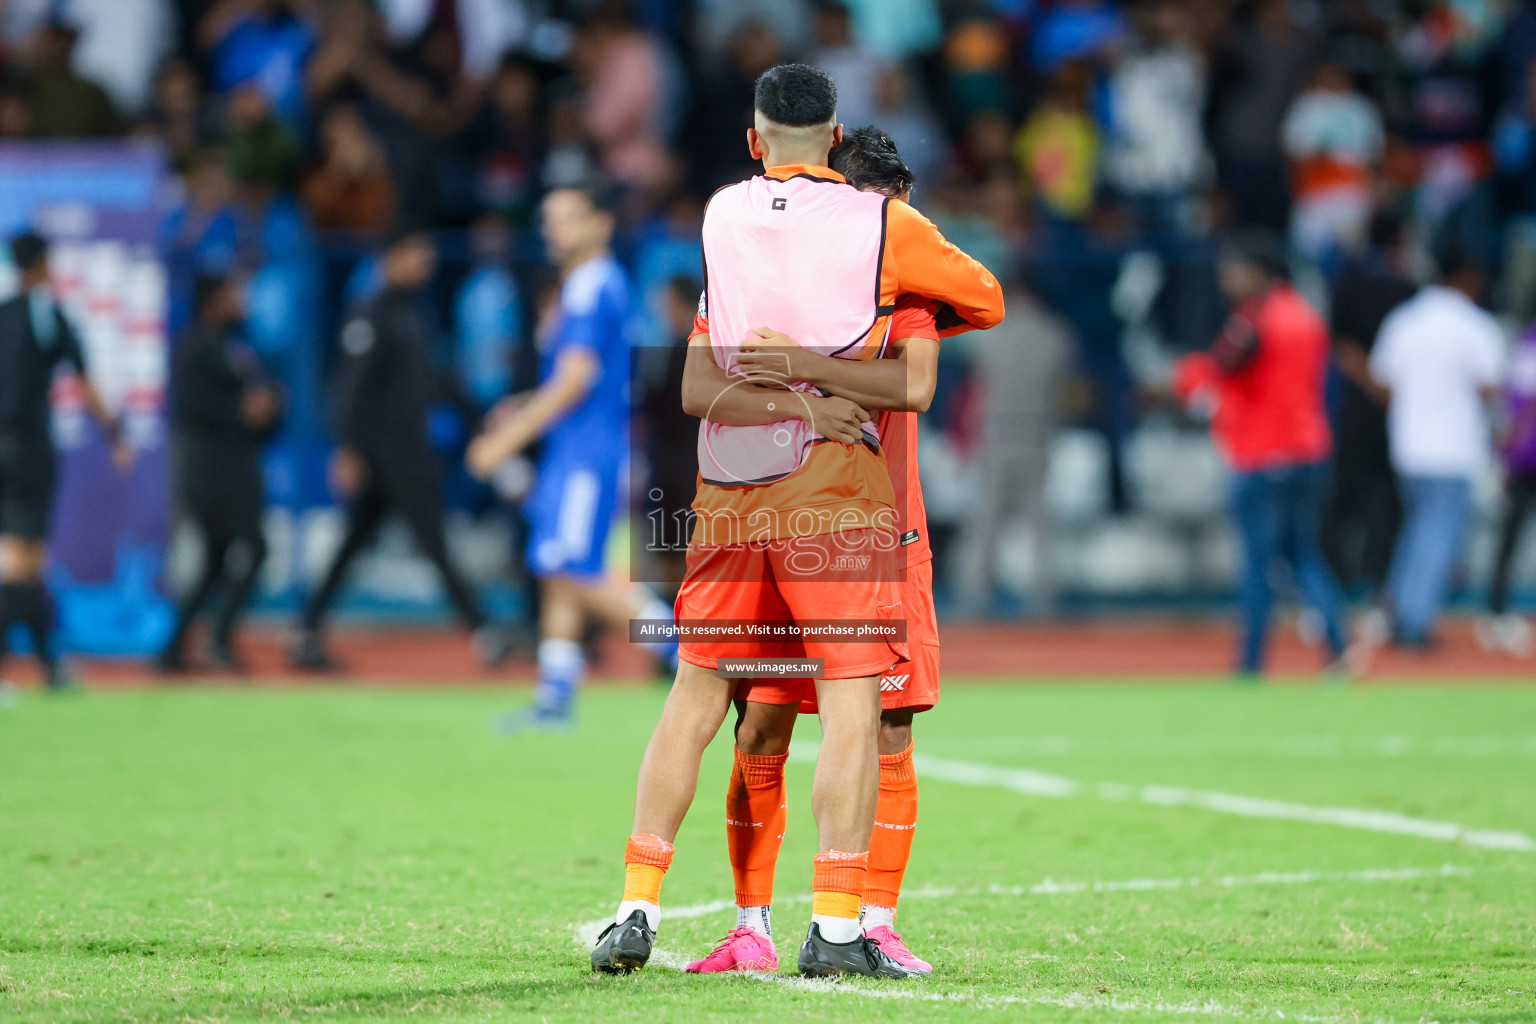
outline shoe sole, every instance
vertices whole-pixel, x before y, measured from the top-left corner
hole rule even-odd
[[[648,962],[649,953],[644,954],[629,952],[615,947],[609,954],[609,961],[607,965],[593,964],[594,970],[603,973],[618,975],[626,975],[644,969]]]

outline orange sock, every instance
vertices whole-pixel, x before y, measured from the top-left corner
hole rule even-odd
[[[787,819],[787,796],[784,767],[788,755],[750,755],[736,749],[726,804],[727,838],[738,906],[768,906],[772,904],[776,865],[784,836]]]
[[[829,850],[817,854],[814,860],[813,887],[813,917],[843,918],[857,920],[869,862],[869,852],[849,853]]]
[[[673,844],[650,834],[635,833],[630,837],[626,846],[625,859],[626,874],[623,901],[629,903],[641,902],[659,906],[662,881],[673,856]]]
[[[912,758],[913,747],[910,742],[905,750],[897,754],[880,756],[879,789],[875,824],[871,838],[867,878],[862,896],[866,905],[895,908],[910,855],[918,814],[918,785]]]

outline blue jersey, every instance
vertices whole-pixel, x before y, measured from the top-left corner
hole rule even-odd
[[[598,363],[598,372],[583,399],[550,426],[546,434],[546,457],[577,460],[585,463],[621,461],[626,451],[630,408],[630,347],[628,341],[629,291],[624,272],[614,256],[605,253],[578,266],[564,281],[557,311],[541,336],[541,383],[550,379],[563,352],[577,347],[588,350]]]

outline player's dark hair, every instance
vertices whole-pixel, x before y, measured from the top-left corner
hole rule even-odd
[[[584,197],[595,212],[617,215],[620,199],[619,190],[607,181],[599,178],[590,178],[562,186],[555,190],[575,191]]]
[[[795,63],[775,66],[762,73],[755,82],[754,102],[755,110],[773,123],[790,127],[808,127],[831,123],[836,114],[837,92],[832,78],[823,70],[804,64]]]
[[[1234,232],[1226,241],[1224,257],[1254,266],[1272,278],[1286,280],[1290,278],[1290,263],[1288,250],[1280,236],[1271,230],[1258,227],[1247,227]]]
[[[842,143],[832,149],[829,159],[829,167],[844,176],[851,185],[862,191],[873,191],[895,198],[908,193],[915,186],[915,176],[901,157],[894,142],[887,133],[873,126],[866,126],[846,132]]]
[[[13,237],[10,242],[10,251],[12,260],[18,270],[24,272],[32,271],[43,265],[46,260],[48,245],[43,237],[34,232],[28,231]]]
[[[678,274],[672,276],[668,281],[668,287],[673,296],[684,302],[696,302],[702,289],[701,283],[696,277],[686,274]]]

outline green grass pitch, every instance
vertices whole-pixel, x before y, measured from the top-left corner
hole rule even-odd
[[[1536,689],[1479,687],[1251,688],[1195,683],[1181,687],[952,685],[941,708],[918,719],[918,749],[947,781],[928,777],[900,928],[938,970],[927,982],[808,984],[794,978],[692,977],[659,963],[630,978],[594,977],[574,929],[611,911],[618,894],[637,762],[664,695],[655,689],[593,688],[574,735],[495,738],[487,723],[526,695],[485,689],[117,691],[52,700],[30,694],[0,713],[0,1020],[66,1022],[424,1019],[463,1021],[1222,1021],[1536,1021],[1536,853],[1519,840],[1536,834]],[[731,896],[721,820],[729,740],[712,746],[666,890],[661,945],[668,958],[701,956],[735,919],[699,905]],[[808,918],[811,766],[791,763],[791,826],[779,874],[778,941],[788,969]],[[1290,807],[1343,809],[1346,824],[1247,814],[1266,799]],[[1204,807],[1170,795],[1192,791],[1258,799]],[[1053,796],[1030,791],[1041,779],[1001,767],[1067,780]],[[1441,830],[1424,822],[1450,823],[1503,836]]]

